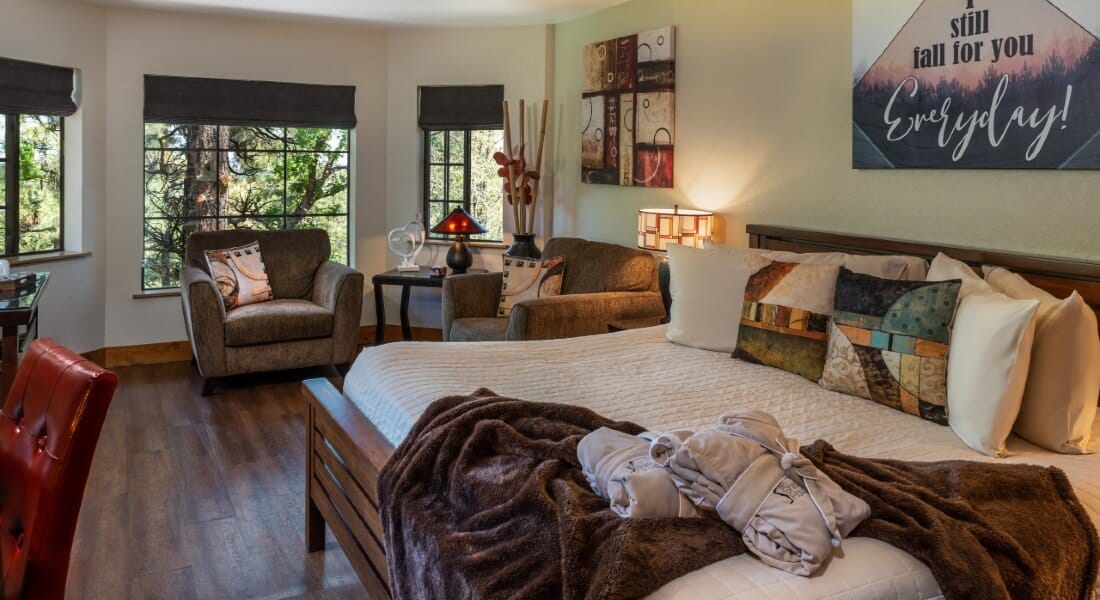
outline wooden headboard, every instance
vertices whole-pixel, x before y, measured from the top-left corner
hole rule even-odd
[[[852,254],[901,254],[921,257],[931,260],[936,254],[941,252],[978,268],[982,265],[1000,266],[1017,273],[1035,285],[1062,299],[1075,289],[1100,317],[1100,263],[1049,258],[960,247],[939,245],[762,225],[748,225],[749,245],[753,248],[799,252],[844,252]]]

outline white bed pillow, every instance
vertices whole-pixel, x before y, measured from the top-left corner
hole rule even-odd
[[[926,276],[926,281],[939,281],[957,279],[962,280],[962,287],[959,294],[959,302],[971,294],[980,293],[988,294],[995,291],[991,285],[985,282],[977,272],[964,262],[952,258],[940,252],[931,263]]]
[[[731,352],[736,348],[747,279],[772,261],[761,256],[750,254],[733,254],[714,249],[698,249],[680,245],[669,245],[668,252],[670,275],[670,290],[672,301],[667,336],[670,341],[682,345],[714,351]]]
[[[1035,329],[1035,315],[1039,305],[1038,300],[1018,300],[999,293],[976,293],[963,298],[960,302],[953,328],[947,372],[947,403],[949,424],[958,436],[972,448],[984,454],[997,457],[1005,456],[1005,444],[1019,413],[1027,378]]]
[[[783,251],[746,248],[739,248],[718,244],[710,239],[704,242],[705,249],[719,249],[728,253],[741,255],[748,254],[762,256],[771,261],[806,264],[824,264],[842,266],[854,272],[886,279],[924,281],[928,265],[923,258],[900,255],[856,255],[837,252],[811,253],[798,253]]]
[[[1097,319],[1092,309],[1076,291],[1064,299],[1060,299],[1029,283],[1022,277],[999,267],[984,267],[987,282],[999,291],[1013,298],[1038,300],[1037,323],[1029,375],[1019,416],[1014,429],[1021,437],[1047,449],[1066,454],[1088,454],[1092,424],[1097,410],[1097,398],[1100,393],[1100,339],[1097,335]]]

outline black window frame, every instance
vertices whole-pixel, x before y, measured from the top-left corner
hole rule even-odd
[[[503,127],[470,126],[472,127],[421,128],[422,142],[422,217],[428,241],[451,241],[455,236],[434,233],[430,230],[438,223],[431,222],[431,206],[442,204],[444,208],[444,216],[450,213],[450,205],[460,203],[450,199],[450,173],[452,167],[463,167],[463,198],[460,205],[473,216],[471,188],[471,137],[473,131],[503,131]],[[432,199],[431,194],[431,169],[440,166],[444,167],[444,199]],[[431,157],[431,137],[433,133],[442,133],[444,138],[444,162],[432,162]],[[461,163],[451,160],[451,132],[463,132],[463,159]],[[470,241],[477,243],[500,244],[503,240],[476,237]],[[505,201],[502,193],[502,209]]]
[[[5,225],[2,258],[9,258],[39,255],[64,251],[65,243],[65,117],[57,116],[59,122],[58,159],[59,164],[58,229],[57,243],[55,248],[24,252],[19,251],[20,200],[19,195],[21,183],[20,173],[21,169],[21,121],[23,116],[39,116],[29,113],[3,113],[0,117],[4,121],[5,135],[4,139],[5,155],[0,161],[5,167],[5,188],[3,192],[3,203],[0,209],[4,211]]]
[[[323,217],[344,218],[346,225],[346,239],[344,254],[349,265],[354,261],[351,252],[353,229],[351,210],[353,199],[352,177],[353,153],[353,128],[341,127],[312,127],[273,125],[268,126],[256,124],[236,126],[211,123],[203,126],[216,127],[215,138],[218,142],[213,149],[174,147],[151,147],[146,144],[145,125],[187,126],[192,123],[172,123],[159,121],[143,121],[142,142],[142,171],[145,178],[146,158],[147,152],[183,152],[190,151],[209,152],[215,154],[215,173],[220,172],[223,157],[238,151],[228,146],[222,147],[222,130],[234,127],[277,127],[283,130],[282,149],[249,149],[248,153],[263,154],[281,154],[284,162],[283,185],[283,211],[277,215],[247,214],[218,215],[207,217],[179,217],[149,216],[145,195],[145,186],[143,182],[142,205],[142,236],[141,289],[143,293],[178,289],[179,286],[146,287],[145,237],[146,225],[149,221],[172,221],[185,222],[212,219],[219,225],[219,230],[235,230],[248,228],[220,228],[221,223],[233,220],[251,220],[282,219],[280,230],[287,230],[287,218],[296,216],[288,213],[288,173],[285,167],[290,154],[342,154],[347,156],[348,181],[344,211],[339,213],[309,213],[297,216],[304,219]],[[347,132],[347,150],[291,150],[288,135],[289,129],[322,129]],[[219,191],[223,184],[218,183]],[[224,139],[230,139],[228,133]]]

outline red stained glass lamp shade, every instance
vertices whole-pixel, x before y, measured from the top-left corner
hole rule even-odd
[[[457,207],[442,221],[436,225],[431,229],[432,233],[451,235],[471,235],[484,233],[488,231],[462,207]]]

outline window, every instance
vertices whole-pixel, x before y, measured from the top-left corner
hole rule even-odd
[[[471,238],[476,241],[500,242],[503,238],[503,183],[497,172],[499,167],[493,159],[493,154],[503,150],[503,129],[498,129],[424,130],[424,217],[429,239],[447,240],[448,236],[430,233],[430,229],[454,209],[461,206],[477,219],[488,231]]]
[[[62,250],[62,191],[63,187],[62,158],[63,120],[61,116],[0,114],[0,191],[4,194],[0,209],[0,236],[4,240],[3,256],[15,256]]]
[[[347,263],[349,250],[349,129],[146,123],[144,141],[144,248],[142,282],[144,291],[177,287],[185,240],[192,232],[242,228],[262,230],[308,228],[324,228],[330,236],[335,261]]]

